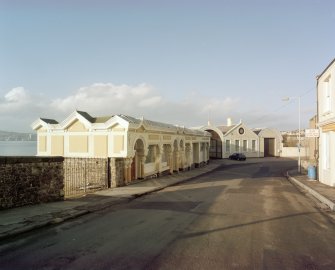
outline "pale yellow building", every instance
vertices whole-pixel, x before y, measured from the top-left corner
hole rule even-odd
[[[92,117],[88,113],[80,111],[75,111],[60,123],[55,120],[51,119],[40,118],[32,124],[32,128],[37,131],[37,156],[87,157],[120,158],[124,159],[125,177],[125,181],[129,182],[134,179],[143,178],[153,175],[158,175],[165,172],[173,173],[175,171],[184,170],[200,166],[208,162],[209,158],[209,145],[211,135],[207,132],[143,119],[139,119],[124,115],[117,115],[102,117]]]

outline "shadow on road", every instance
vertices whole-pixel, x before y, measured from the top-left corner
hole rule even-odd
[[[181,236],[181,238],[190,238],[217,232],[222,231],[239,228],[252,225],[278,220],[292,218],[299,216],[305,216],[315,214],[320,214],[320,212],[316,211],[314,212],[307,212],[299,213],[283,216],[276,217],[265,219],[250,222],[241,224],[233,225],[221,228],[192,233],[187,233]]]

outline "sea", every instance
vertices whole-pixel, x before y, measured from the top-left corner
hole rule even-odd
[[[37,153],[37,142],[35,141],[0,141],[0,156],[35,156]]]

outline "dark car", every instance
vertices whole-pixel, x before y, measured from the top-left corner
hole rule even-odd
[[[244,161],[246,160],[246,156],[242,153],[233,153],[233,154],[229,156],[229,159],[233,160]]]

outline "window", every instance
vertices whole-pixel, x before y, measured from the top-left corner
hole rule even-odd
[[[330,76],[323,82],[324,98],[324,108],[323,112],[326,113],[331,111],[331,78]]]
[[[324,144],[323,153],[323,159],[324,169],[330,169],[330,134],[329,132],[325,132],[323,136],[323,146]]]
[[[240,147],[239,142],[240,144],[239,140],[235,140],[235,151],[238,152],[239,152]]]
[[[256,140],[252,140],[252,151],[255,152],[256,150]]]
[[[226,152],[230,153],[230,140],[226,140]]]
[[[247,150],[247,140],[243,140],[243,151],[246,152]]]

